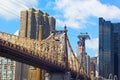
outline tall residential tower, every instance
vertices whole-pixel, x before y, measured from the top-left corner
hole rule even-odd
[[[30,8],[30,9],[22,11],[21,12],[21,16],[20,31],[20,35],[21,37],[25,37],[41,41],[43,39],[47,38],[50,34],[51,32],[55,30],[55,18],[52,18],[54,17],[48,15],[47,13],[43,13],[42,11],[33,9],[34,8]],[[17,65],[16,69],[18,76],[17,74],[16,77],[17,79],[15,80],[34,80],[32,79],[36,80],[40,80],[40,75],[42,75],[41,71],[40,70],[40,69],[32,67],[33,66],[29,66],[21,63],[17,63],[16,67]],[[19,74],[20,74],[22,75],[19,76]]]

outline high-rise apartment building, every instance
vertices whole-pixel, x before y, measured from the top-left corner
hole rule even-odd
[[[21,26],[20,29],[20,36],[22,37],[26,37],[38,40],[39,38],[39,31],[41,31],[40,29],[42,29],[42,35],[42,39],[44,39],[49,36],[49,35],[51,32],[51,31],[55,30],[55,22],[56,22],[54,17],[50,16],[46,13],[41,12],[43,11],[32,9],[34,8],[30,8],[29,10],[22,11],[21,14],[21,19],[20,23],[21,21],[20,26]]]
[[[1,57],[0,58],[0,80],[15,80],[15,61]]]
[[[110,21],[106,21],[102,18],[99,18],[99,76],[101,76],[105,78],[108,78],[111,73],[113,76],[116,75],[119,77],[120,80],[120,23],[111,23]]]
[[[22,11],[21,11],[20,32],[20,36],[22,37],[26,37],[37,40],[41,41],[43,39],[47,38],[50,34],[51,32],[55,30],[55,18],[52,18],[54,17],[48,15],[47,13],[43,13],[42,11],[33,9],[34,8],[30,8],[30,9]],[[17,73],[16,78],[16,80],[40,80],[41,77],[39,76],[42,75],[41,70],[37,68],[31,66],[25,65],[27,64],[19,63],[17,61],[16,69]]]

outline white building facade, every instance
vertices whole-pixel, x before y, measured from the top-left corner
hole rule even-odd
[[[0,80],[15,80],[15,61],[12,61],[12,60],[1,57],[0,58]]]

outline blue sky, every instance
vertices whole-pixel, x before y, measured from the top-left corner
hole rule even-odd
[[[104,17],[104,19],[109,20],[113,22],[120,22],[120,4],[119,0],[1,0],[0,7],[0,31],[9,33],[13,34],[20,29],[20,11],[23,10],[33,7],[34,8],[39,9],[44,12],[46,12],[50,15],[55,17],[56,19],[56,28],[59,30],[63,29],[63,26],[66,24],[68,28],[68,36],[71,44],[74,51],[75,53],[77,50],[76,48],[78,39],[77,37],[80,33],[81,32],[88,32],[91,38],[91,40],[87,40],[86,43],[87,52],[91,57],[95,56],[96,53],[98,53],[98,18],[100,17]]]

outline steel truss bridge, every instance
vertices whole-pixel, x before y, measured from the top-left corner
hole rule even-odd
[[[65,32],[61,33],[57,32],[56,33],[52,33],[49,37],[41,41],[36,40],[28,38],[17,36],[2,32],[0,32],[0,56],[12,59],[13,60],[17,61],[30,65],[40,68],[44,69],[50,72],[62,72],[60,73],[70,72],[72,77],[75,78],[77,77],[78,78],[81,80],[90,80],[90,78],[89,76],[83,68],[79,62],[72,49],[68,38],[66,33]]]

